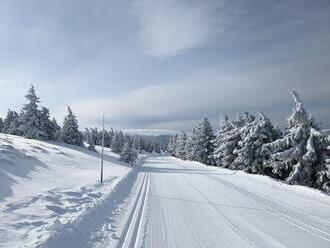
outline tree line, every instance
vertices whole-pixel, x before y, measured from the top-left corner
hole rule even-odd
[[[196,161],[213,166],[217,166],[234,170],[243,170],[249,173],[262,174],[293,184],[308,186],[330,192],[330,136],[328,130],[322,130],[311,114],[306,111],[297,93],[292,91],[292,96],[295,104],[292,112],[287,119],[287,127],[285,131],[279,130],[264,113],[260,113],[256,116],[247,112],[240,114],[236,120],[230,120],[226,115],[215,135],[208,118],[204,118],[188,135],[184,132],[174,136],[170,141],[168,145],[168,152],[172,155],[181,159]]]
[[[120,130],[115,130],[112,128],[108,131],[98,131],[97,128],[87,128],[82,133],[79,129],[79,125],[77,117],[72,111],[70,107],[67,107],[67,114],[64,119],[62,127],[59,125],[54,117],[50,117],[49,109],[43,106],[39,106],[40,100],[36,93],[34,86],[32,84],[26,96],[28,102],[23,106],[20,113],[13,110],[8,110],[5,118],[0,118],[0,132],[7,134],[22,136],[31,139],[46,140],[61,141],[73,145],[81,146],[96,152],[95,145],[102,145],[102,135],[104,135],[104,146],[110,148],[115,153],[120,154],[120,160],[129,163],[133,163],[137,157],[137,154],[143,151],[161,153],[161,151],[166,149],[166,143],[156,137],[151,140],[143,136],[129,135],[125,134]]]

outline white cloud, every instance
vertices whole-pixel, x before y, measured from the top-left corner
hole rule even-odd
[[[209,70],[178,80],[174,83],[144,87],[116,97],[111,99],[94,99],[73,105],[74,109],[84,126],[93,125],[100,119],[103,113],[107,116],[108,121],[112,124],[127,128],[138,127],[144,128],[177,129],[188,128],[204,115],[216,119],[222,114],[233,114],[244,111],[264,111],[268,113],[275,113],[282,108],[280,117],[284,120],[291,107],[291,100],[287,90],[295,89],[302,94],[302,100],[325,99],[330,89],[326,79],[320,81],[317,87],[310,83],[310,77],[300,73],[312,64],[303,62],[295,65],[284,64],[280,67],[273,68],[256,74],[248,72],[231,73],[224,76],[218,69]],[[286,111],[282,111],[285,104]]]
[[[141,26],[141,34],[143,42],[147,52],[150,56],[163,58],[174,56],[184,52],[192,48],[199,47],[213,39],[222,31],[218,16],[216,12],[220,5],[220,1],[206,1],[184,0],[162,0],[158,1],[148,0],[138,0],[133,2],[133,12],[138,16]]]

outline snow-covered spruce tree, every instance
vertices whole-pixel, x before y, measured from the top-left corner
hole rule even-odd
[[[114,135],[114,131],[112,127],[111,127],[109,131],[108,130],[109,140],[109,147],[111,147],[111,143],[113,139]]]
[[[315,182],[313,186],[317,188],[325,191],[330,193],[330,138],[329,134],[325,131],[317,131],[312,128],[309,138],[307,142],[307,152],[304,156],[304,160],[316,161],[314,169],[316,171],[315,176]]]
[[[119,130],[118,136],[119,138],[119,145],[120,151],[122,151],[124,147],[125,139],[125,137],[122,131],[123,130]]]
[[[132,143],[132,139],[131,136],[130,136],[127,134],[124,135],[123,133],[123,137],[124,145],[127,141],[128,142],[131,144]]]
[[[21,115],[20,116],[20,123],[21,121],[20,129],[22,132],[23,136],[27,138],[38,139],[44,139],[45,133],[44,131],[40,129],[41,123],[40,117],[40,113],[38,109],[38,104],[40,101],[38,97],[36,96],[35,89],[33,85],[31,85],[31,87],[28,92],[28,93],[25,97],[27,98],[29,102],[23,106]]]
[[[159,143],[155,141],[153,145],[153,150],[155,153],[160,154],[162,153],[162,149],[160,143]]]
[[[91,151],[96,151],[95,145],[92,134],[89,130],[86,134],[86,141],[87,145],[86,148]]]
[[[196,130],[197,129],[193,128],[191,134],[187,137],[185,147],[185,159],[188,160],[194,161],[198,159],[196,158],[197,150],[197,137]]]
[[[175,154],[177,143],[178,135],[176,134],[172,137],[171,138],[167,147],[167,151],[169,152],[171,156],[175,156]]]
[[[3,123],[3,119],[1,117],[0,120],[0,130],[1,134],[3,131],[3,127],[4,127]]]
[[[40,135],[39,136],[40,139],[49,140],[54,140],[56,130],[55,129],[54,123],[50,120],[49,111],[47,108],[43,107],[42,108],[40,111],[38,110],[39,127],[37,128],[42,131]]]
[[[101,139],[99,137],[99,133],[97,127],[93,128],[92,128],[89,130],[92,140],[93,138],[94,144],[99,145],[101,145]]]
[[[120,140],[124,137],[122,136],[121,136],[119,132],[115,132],[111,145],[111,148],[112,152],[119,154],[122,152],[123,148],[122,144],[123,140]]]
[[[151,151],[152,153],[152,149],[153,147],[150,141],[151,140],[145,140],[144,145],[144,149],[145,151],[150,153]]]
[[[298,184],[310,186],[313,186],[313,183],[316,171],[318,160],[318,156],[317,152],[314,148],[313,142],[314,130],[317,131],[319,128],[310,114],[306,111],[301,102],[297,93],[293,91],[292,95],[295,105],[291,114],[288,119],[288,130],[282,139],[279,139],[271,143],[265,144],[262,148],[263,152],[267,157],[263,165],[265,173],[276,178],[286,180],[287,183],[292,184]]]
[[[133,165],[135,162],[138,156],[137,152],[136,151],[132,149],[130,142],[125,142],[123,149],[120,154],[120,161],[122,161],[131,165]]]
[[[97,143],[96,144],[101,146],[102,144],[103,131],[101,130],[99,131],[97,131]],[[104,138],[105,136],[106,130],[104,130]]]
[[[9,129],[10,125],[13,121],[15,117],[14,116],[14,111],[13,111],[9,109],[8,110],[6,116],[3,122],[3,126],[2,131],[4,133],[9,133]]]
[[[325,191],[329,193],[330,191],[330,135],[327,135],[326,142],[327,149],[325,150],[324,154],[324,158],[325,164],[324,162],[325,167],[323,171],[320,171],[319,176],[318,174],[319,187],[323,189]]]
[[[175,157],[182,159],[184,159],[186,158],[185,151],[185,146],[187,137],[185,132],[182,132],[177,136],[175,149],[174,153]]]
[[[233,149],[229,146],[223,146],[228,135],[230,131],[234,129],[235,127],[227,115],[226,116],[225,114],[224,119],[220,125],[220,127],[215,137],[216,138],[212,140],[212,142],[214,146],[213,156],[216,167],[217,166],[229,167],[228,166],[225,158],[233,152]],[[230,163],[233,159],[229,159],[231,160]]]
[[[277,128],[273,126],[269,118],[266,117],[263,113],[259,113],[259,117],[253,121],[249,122],[246,122],[244,126],[240,128],[241,141],[238,142],[238,147],[234,150],[237,156],[232,163],[230,167],[236,169],[243,169],[250,173],[261,174],[263,173],[262,166],[264,157],[261,153],[262,146],[263,144],[272,142],[279,138],[281,134]]]
[[[133,138],[132,146],[134,150],[138,151],[140,153],[142,149],[143,145],[142,142],[142,138],[139,136],[135,135]]]
[[[208,118],[205,117],[199,124],[196,128],[196,141],[194,149],[195,154],[196,158],[196,161],[203,163],[207,165],[212,165],[214,164],[213,155],[213,151],[214,147],[212,141],[214,138],[212,127],[208,119]]]
[[[104,130],[104,146],[106,147],[110,147],[110,139],[109,132],[106,130]]]
[[[244,131],[247,127],[251,125],[255,119],[254,115],[249,114],[248,112],[244,112],[243,115],[240,114],[237,119],[237,121],[230,121],[228,117],[225,117],[223,122],[217,134],[216,138],[212,141],[215,147],[213,155],[215,162],[216,166],[221,166],[225,168],[235,169],[239,169],[233,163],[237,157],[238,149],[240,143],[244,137]]]
[[[20,129],[19,130],[20,124],[20,119],[18,114],[16,111],[8,110],[6,117],[4,120],[3,127],[3,133],[5,133],[15,135],[22,135],[22,133]]]
[[[64,119],[63,126],[61,132],[61,138],[63,142],[74,145],[83,146],[83,136],[81,132],[79,130],[78,121],[76,117],[72,112],[71,108],[69,107],[67,108],[68,114]]]
[[[53,117],[51,121],[52,129],[52,138],[50,139],[54,140],[58,140],[60,137],[61,132],[61,128],[57,123],[56,119]]]
[[[83,140],[86,141],[87,141],[90,131],[91,132],[89,128],[85,128],[84,132],[83,130],[82,132],[83,136]]]

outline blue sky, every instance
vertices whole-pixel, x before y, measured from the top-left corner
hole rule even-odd
[[[24,96],[30,84],[34,84],[43,104],[61,121],[69,104],[77,115],[82,126],[99,125],[103,112],[106,116],[108,125],[124,128],[181,130],[191,128],[202,116],[209,116],[215,124],[221,115],[226,114],[235,117],[238,112],[249,111],[265,111],[277,123],[284,125],[285,119],[293,105],[287,90],[294,89],[298,91],[308,110],[326,127],[330,128],[330,2],[326,0],[288,0],[284,1],[246,0],[124,0],[120,1],[104,0],[59,0],[55,1],[33,0],[5,0],[0,2],[0,112],[3,116],[8,108],[18,110],[25,101]]]

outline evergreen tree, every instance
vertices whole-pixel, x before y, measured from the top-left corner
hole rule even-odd
[[[88,133],[86,135],[87,149],[92,151],[96,151],[95,146],[95,145],[92,134],[89,130]]]
[[[41,139],[45,138],[46,135],[44,131],[40,129],[41,123],[40,117],[40,113],[38,109],[38,104],[40,101],[38,97],[36,95],[35,90],[33,85],[31,85],[31,87],[28,92],[28,93],[25,97],[27,98],[29,102],[23,106],[22,112],[20,117],[21,121],[20,129],[23,135],[27,138],[37,139]]]
[[[111,145],[114,135],[114,131],[112,127],[111,127],[108,133],[109,137],[109,147],[111,147]]]
[[[155,141],[154,144],[153,151],[158,154],[161,154],[162,153],[162,149],[160,144],[159,143]]]
[[[175,156],[175,154],[177,143],[178,136],[176,133],[170,140],[170,141],[167,147],[167,151],[169,152],[171,156]]]
[[[101,141],[98,129],[95,127],[96,128],[91,128],[90,131],[90,135],[93,140],[94,144],[99,145],[101,145]]]
[[[14,111],[13,111],[9,109],[8,108],[7,114],[3,122],[3,126],[2,131],[4,133],[9,133],[9,128],[11,123],[14,119]]]
[[[8,110],[7,114],[5,119],[4,119],[2,132],[5,133],[15,135],[22,135],[22,134],[19,128],[20,124],[19,116],[17,112],[16,111]]]
[[[104,130],[104,146],[106,147],[110,147],[110,139],[109,132],[106,130]]]
[[[52,121],[50,120],[49,111],[47,108],[43,107],[42,107],[41,111],[38,111],[39,117],[38,115],[39,123],[39,130],[41,130],[42,131],[39,136],[40,139],[49,140],[53,140],[55,135],[55,132],[54,127]]]
[[[78,122],[76,117],[72,112],[71,108],[69,107],[67,108],[68,114],[65,118],[63,123],[63,127],[61,131],[61,138],[63,142],[70,144],[81,146],[83,146],[83,136],[81,132],[79,131],[78,127]]]
[[[318,131],[313,128],[312,127],[309,138],[307,142],[307,152],[304,156],[304,160],[308,162],[308,163],[312,163],[312,170],[313,168],[312,177],[312,182],[306,185],[315,187],[330,193],[330,142],[328,134],[326,132]]]
[[[21,123],[20,118],[17,112],[15,110],[13,113],[13,119],[11,123],[10,124],[8,132],[9,134],[22,136],[23,134],[20,128]]]
[[[120,154],[123,149],[122,144],[123,141],[121,139],[124,137],[122,136],[121,136],[120,132],[115,132],[111,145],[111,148],[112,152],[119,154]]]
[[[124,135],[122,131],[123,130],[119,130],[118,137],[119,143],[119,147],[120,151],[122,151],[124,147],[125,139]],[[128,142],[129,142],[129,140],[125,140]]]
[[[142,139],[141,136],[136,135],[133,137],[133,141],[132,143],[133,149],[140,153],[142,149],[143,145],[142,143]]]
[[[218,132],[216,138],[212,141],[215,146],[213,155],[215,162],[216,166],[221,166],[225,168],[237,169],[233,163],[237,157],[239,145],[244,137],[244,127],[250,126],[253,121],[254,121],[255,117],[249,113],[245,112],[243,115],[239,115],[237,121],[229,121],[229,117],[225,117],[224,121]]]
[[[329,193],[330,193],[330,135],[324,133],[323,137],[322,148],[323,146],[322,160],[320,166],[321,167],[317,174],[316,186],[320,189],[321,189]]]
[[[136,161],[137,157],[138,156],[136,151],[132,149],[131,144],[129,142],[125,142],[123,149],[120,154],[120,161],[122,161],[126,163],[128,163],[132,165]]]
[[[268,158],[264,164],[264,169],[266,173],[277,178],[284,179],[291,184],[298,184],[311,186],[313,183],[313,178],[318,159],[317,153],[314,149],[313,142],[314,131],[311,132],[311,130],[317,131],[319,128],[314,119],[307,112],[303,106],[296,91],[291,93],[295,103],[295,106],[291,114],[288,119],[288,131],[283,138],[267,144],[263,145],[263,152]]]
[[[182,132],[177,136],[177,137],[175,149],[174,154],[177,157],[181,159],[185,159],[186,157],[186,150],[185,150],[187,135],[186,137],[186,133]]]
[[[196,128],[196,146],[195,148],[197,152],[196,155],[196,159],[197,161],[208,165],[212,165],[214,163],[213,160],[213,149],[214,149],[212,141],[214,138],[212,127],[208,119],[208,118],[205,117],[199,124]]]
[[[0,132],[3,132],[4,122],[3,124],[3,120],[4,119],[0,118]]]
[[[103,130],[99,131],[98,130],[96,134],[97,136],[97,143],[96,144],[100,146],[102,145]],[[104,135],[105,137],[106,130],[104,130]]]
[[[197,138],[196,135],[196,131],[193,127],[191,135],[188,136],[186,140],[185,147],[185,159],[193,161],[194,160],[196,160],[196,155],[197,151],[196,146],[197,148],[197,141],[196,143]]]
[[[51,139],[54,140],[56,140],[60,139],[61,132],[61,128],[57,123],[56,119],[53,117],[51,121],[52,131],[52,135]]]
[[[236,169],[243,169],[251,173],[263,173],[263,169],[262,167],[263,161],[263,157],[261,153],[262,146],[263,144],[272,142],[277,139],[280,138],[280,134],[276,128],[272,124],[270,120],[262,113],[260,113],[259,118],[251,122],[247,122],[240,130],[241,140],[238,144],[238,147],[235,152],[237,156],[230,167]]]
[[[230,155],[233,151],[232,146],[228,145],[227,146],[223,146],[228,135],[230,131],[232,131],[235,127],[231,121],[230,123],[229,117],[225,114],[224,118],[223,122],[222,122],[214,140],[212,141],[214,145],[214,149],[213,156],[216,167],[217,166],[229,167],[229,164],[234,160],[230,159],[225,158]]]

